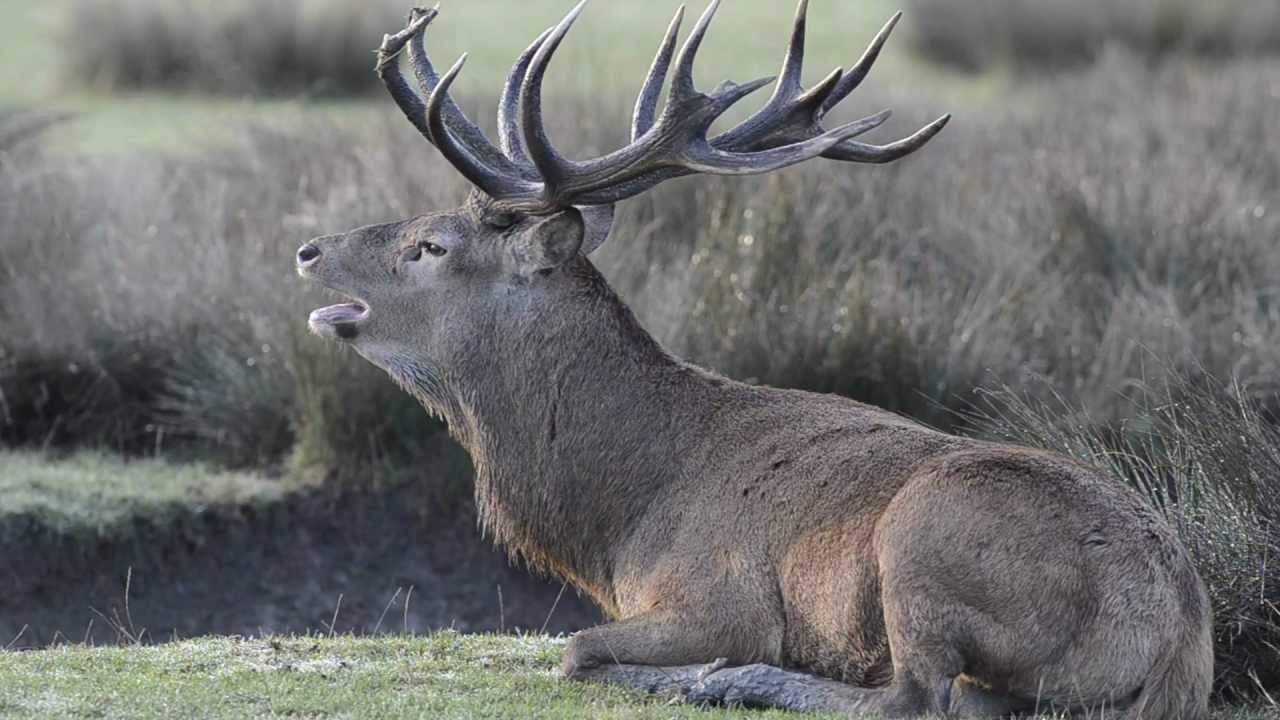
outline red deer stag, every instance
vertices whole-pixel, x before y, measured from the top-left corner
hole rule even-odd
[[[801,84],[806,2],[801,2],[781,75],[764,107],[725,133],[708,136],[713,120],[771,79],[723,84],[708,94],[694,88],[692,65],[718,4],[713,2],[676,53],[681,12],[674,18],[639,95],[628,145],[596,159],[568,160],[549,143],[542,116],[542,84],[548,64],[581,10],[581,4],[520,55],[500,99],[496,147],[449,96],[466,56],[441,77],[426,55],[423,33],[438,11],[414,9],[407,27],[381,45],[376,69],[407,118],[476,189],[462,208],[315,239],[297,251],[298,272],[354,300],[311,313],[312,332],[347,343],[439,415],[475,461],[475,499],[486,531],[515,554],[589,593],[616,621],[575,634],[566,647],[565,676],[675,693],[692,702],[912,716],[929,713],[1004,714],[1034,707],[1073,711],[1105,709],[1133,719],[1205,719],[1212,672],[1210,605],[1190,558],[1160,514],[1116,480],[1055,454],[945,435],[888,412],[842,398],[737,383],[674,358],[644,330],[587,257],[609,234],[613,204],[681,176],[759,174],[818,158],[882,164],[916,151],[943,128],[946,116],[901,141],[879,146],[850,139],[883,123],[887,112],[827,130],[820,121],[865,78],[896,20],[889,22],[850,71],[835,71],[807,91]],[[426,102],[405,83],[398,57],[405,48]],[[670,68],[673,72],[664,107],[658,102]]]

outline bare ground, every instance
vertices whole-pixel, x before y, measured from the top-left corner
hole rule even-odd
[[[559,634],[596,623],[600,616],[593,606],[559,583],[537,580],[486,543],[468,516],[426,522],[406,491],[295,496],[263,507],[195,507],[162,522],[134,519],[131,532],[108,535],[58,532],[32,516],[9,516],[0,522],[0,538],[6,538],[0,569],[7,591],[0,598],[0,647],[34,648],[64,639],[105,643],[136,637],[155,642],[208,634],[264,635],[313,631],[337,633],[424,632],[444,627],[469,632],[522,629]]]

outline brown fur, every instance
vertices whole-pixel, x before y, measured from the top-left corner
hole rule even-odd
[[[740,384],[675,359],[644,331],[587,258],[575,252],[586,231],[576,210],[499,230],[486,225],[485,203],[478,199],[459,211],[318,239],[319,258],[299,265],[301,273],[362,301],[371,309],[347,341],[445,419],[476,462],[476,500],[486,533],[520,557],[568,580],[598,601],[617,621],[575,635],[565,652],[565,674],[652,689],[677,687],[692,700],[909,715],[931,712],[1003,713],[1022,708],[1111,709],[1146,720],[1205,719],[1212,672],[1209,602],[1187,553],[1159,514],[1123,485],[1091,468],[1048,453],[950,436],[845,398]],[[402,263],[405,249],[427,240],[445,247],[448,255]],[[339,334],[313,321],[313,330],[333,338]]]

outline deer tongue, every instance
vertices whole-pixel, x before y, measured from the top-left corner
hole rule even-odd
[[[354,323],[363,318],[367,309],[359,303],[343,303],[317,309],[312,312],[310,318],[311,322],[316,322],[333,325]]]

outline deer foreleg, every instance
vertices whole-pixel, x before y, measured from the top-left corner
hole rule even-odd
[[[657,694],[670,693],[681,698],[707,676],[723,667],[723,663],[717,663],[674,666],[662,666],[627,664],[607,664],[589,668],[578,668],[572,678],[585,681],[618,685],[646,693]]]
[[[769,633],[761,633],[759,627],[737,629],[705,618],[700,614],[668,610],[647,613],[578,633],[569,642],[562,666],[563,674],[570,679],[617,684],[644,692],[674,692],[683,695],[710,674],[722,669],[726,663],[721,657],[740,664],[771,658],[766,645]]]

